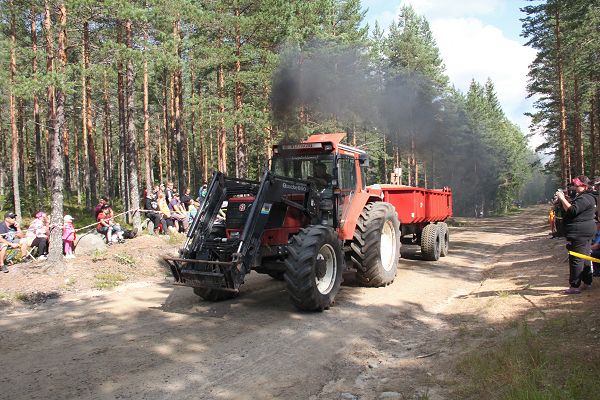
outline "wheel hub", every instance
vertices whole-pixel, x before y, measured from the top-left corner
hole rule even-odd
[[[321,294],[325,295],[329,293],[335,285],[335,283],[337,276],[337,260],[335,252],[332,246],[328,244],[324,244],[320,249],[317,255],[315,265],[315,278],[317,289]]]

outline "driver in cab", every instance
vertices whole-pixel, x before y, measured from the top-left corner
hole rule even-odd
[[[321,162],[316,162],[314,165],[314,175],[311,179],[316,183],[317,189],[321,190],[328,186],[331,183],[332,177],[331,175],[327,173],[327,168],[325,164]]]

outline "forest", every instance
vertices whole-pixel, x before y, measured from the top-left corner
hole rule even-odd
[[[105,194],[125,210],[138,208],[143,191],[155,182],[174,181],[179,190],[189,186],[193,193],[216,169],[238,177],[256,179],[270,157],[272,143],[299,140],[314,132],[347,132],[347,143],[365,149],[371,157],[370,183],[388,183],[391,173],[401,167],[403,184],[453,189],[455,215],[505,213],[522,194],[527,183],[540,169],[536,154],[527,147],[527,137],[502,111],[493,81],[472,82],[466,94],[456,89],[449,80],[428,21],[409,6],[403,6],[391,26],[366,26],[361,0],[105,0],[1,0],[0,5],[0,197],[2,208],[26,217],[41,208],[52,209],[52,221],[59,221],[66,203],[89,209]],[[540,53],[531,70],[531,93],[538,98],[534,122],[547,138],[546,148],[556,149],[557,161],[548,165],[563,174],[577,173],[585,167],[595,172],[597,91],[594,87],[598,67],[594,66],[594,11],[582,1],[552,1],[525,8],[524,33]],[[581,137],[584,130],[590,130],[589,143]],[[585,14],[586,25],[573,22]],[[584,147],[593,157],[584,158]]]
[[[527,39],[527,44],[537,50],[537,56],[530,67],[528,92],[535,100],[535,109],[532,113],[532,127],[546,139],[538,150],[546,151],[554,156],[546,167],[564,187],[573,177],[583,174],[592,177],[598,176],[600,143],[598,137],[600,114],[600,67],[597,62],[600,49],[600,33],[598,29],[600,21],[600,2],[590,0],[548,0],[532,2],[521,10],[524,14],[522,36]]]

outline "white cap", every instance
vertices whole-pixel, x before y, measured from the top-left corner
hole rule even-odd
[[[70,215],[65,215],[63,219],[66,223],[66,221],[71,221],[71,222],[75,219]]]

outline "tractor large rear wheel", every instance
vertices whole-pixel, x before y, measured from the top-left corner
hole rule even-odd
[[[396,210],[390,203],[382,202],[374,202],[366,205],[358,219],[351,248],[353,260],[357,269],[357,279],[363,286],[374,287],[386,286],[394,281],[397,271],[397,266],[400,255],[400,224]]]
[[[288,246],[288,256],[285,261],[286,269],[284,277],[292,303],[299,309],[307,311],[322,311],[329,308],[333,303],[341,284],[344,267],[344,259],[340,241],[335,231],[328,227],[320,225],[306,227],[294,236]]]
[[[421,253],[424,260],[431,261],[437,261],[441,255],[442,241],[442,237],[440,234],[440,229],[438,225],[432,223],[425,226],[421,234]]]

